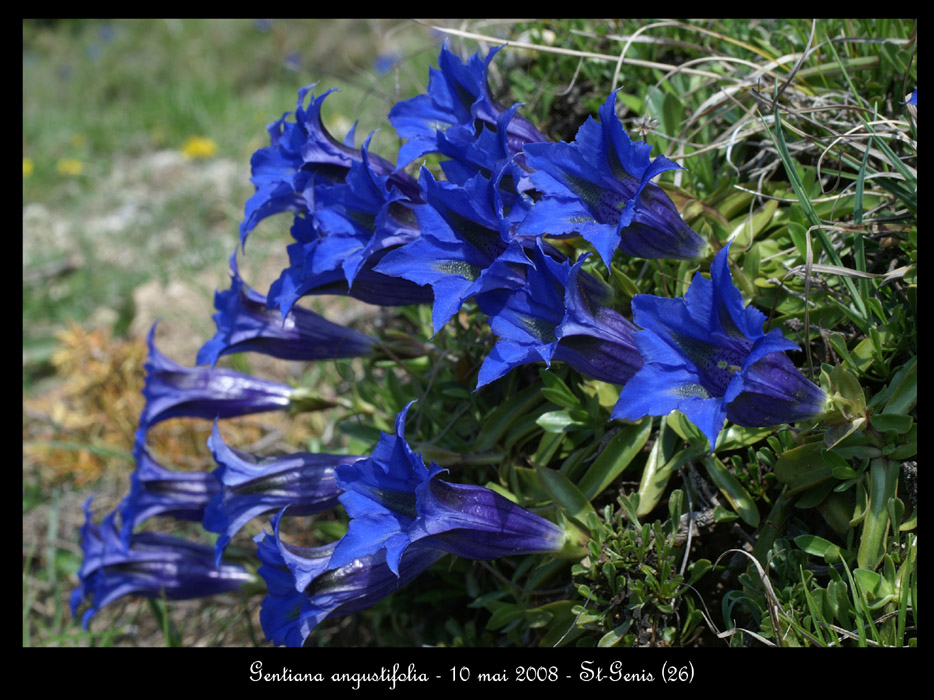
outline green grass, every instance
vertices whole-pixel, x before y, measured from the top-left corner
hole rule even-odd
[[[324,112],[328,124],[340,138],[357,119],[357,143],[376,128],[375,146],[389,153],[398,146],[384,118],[396,97],[416,94],[435,52],[425,30],[402,23],[324,20],[274,21],[262,29],[252,20],[154,20],[94,21],[62,20],[54,22],[24,21],[23,157],[32,163],[32,173],[23,180],[24,227],[24,351],[27,356],[25,382],[47,371],[54,333],[67,319],[88,322],[104,308],[116,313],[120,332],[132,317],[132,289],[149,279],[190,278],[200,270],[217,270],[217,283],[222,284],[227,260],[235,244],[244,201],[250,196],[249,158],[256,149],[268,144],[265,126],[295,106],[298,87],[316,82],[341,89],[329,97]],[[167,150],[179,153],[190,137],[210,138],[218,148],[213,157],[158,170],[152,160],[154,153]],[[392,49],[407,55],[400,69],[381,76],[371,67],[379,52]],[[62,175],[57,168],[64,158],[83,164],[79,175]],[[264,255],[261,230],[251,241],[252,261]]]

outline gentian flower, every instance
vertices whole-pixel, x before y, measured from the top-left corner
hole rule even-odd
[[[343,269],[348,286],[352,287],[355,276],[365,261],[374,254],[406,243],[418,237],[419,232],[411,206],[418,203],[411,200],[397,188],[391,186],[390,176],[379,176],[369,165],[369,137],[361,150],[362,160],[352,163],[344,183],[319,188],[316,192],[316,199],[313,217],[321,234],[314,244],[314,249],[305,270],[306,275],[313,276],[337,269]]]
[[[529,178],[544,197],[533,207],[516,232],[521,235],[582,236],[592,244],[608,267],[617,247],[628,255],[645,258],[694,259],[700,257],[706,242],[685,223],[668,195],[650,180],[662,173],[680,167],[662,155],[650,161],[651,146],[643,142],[633,143],[621,125],[615,111],[616,95],[614,91],[599,110],[600,124],[589,117],[579,130],[573,143],[528,143],[525,147],[527,165],[534,170]]]
[[[609,383],[625,384],[642,365],[642,358],[633,341],[634,325],[618,313],[603,304],[610,293],[601,283],[582,269],[586,255],[571,266],[567,260],[559,261],[547,254],[539,240],[534,256],[534,267],[527,270],[524,285],[517,289],[501,289],[477,295],[479,309],[488,316],[490,328],[501,338],[483,361],[478,378],[478,388],[502,376],[516,366],[543,360],[549,367],[552,360],[563,361],[584,375]]]
[[[493,273],[510,263],[529,265],[521,244],[510,237],[510,221],[502,215],[502,205],[494,182],[479,173],[461,186],[443,181],[436,181],[429,171],[423,167],[420,178],[425,204],[414,208],[422,234],[411,242],[388,253],[375,269],[379,272],[404,278],[421,285],[430,285],[434,295],[432,316],[433,330],[435,335],[460,308],[466,299],[493,286],[499,286],[506,277]]]
[[[155,323],[148,334],[149,355],[144,367],[148,373],[143,391],[146,403],[140,418],[140,431],[145,432],[153,425],[172,417],[225,418],[288,408],[297,392],[289,386],[226,369],[187,368],[169,359],[157,349],[154,342]]]
[[[299,241],[286,247],[291,263],[270,286],[267,304],[272,308],[278,307],[285,317],[299,299],[307,295],[331,294],[349,296],[362,302],[383,306],[396,306],[432,303],[432,289],[414,282],[385,274],[374,270],[389,251],[381,251],[369,257],[355,274],[353,288],[348,284],[343,270],[334,270],[314,275],[305,274],[307,267],[312,264],[310,257],[306,257],[306,246]],[[296,230],[311,227],[307,219],[296,217],[292,230],[294,236]]]
[[[449,483],[436,478],[445,470],[433,462],[428,468],[404,440],[404,426],[409,404],[397,415],[395,436],[383,433],[371,456],[353,464],[337,466],[337,483],[345,492],[339,497],[350,518],[348,531],[335,547],[327,569],[341,569],[359,559],[385,554],[385,565],[397,576],[402,576],[404,556],[413,545],[432,547],[467,559],[484,560],[505,556],[559,551],[567,545],[568,537],[563,529],[485,487]]]
[[[336,543],[318,547],[301,547],[284,542],[280,537],[281,512],[271,519],[275,534],[263,533],[255,538],[261,563],[257,573],[265,579],[269,593],[261,605],[260,620],[266,637],[275,644],[300,647],[315,627],[326,619],[354,613],[372,606],[409,583],[445,555],[445,551],[416,543],[407,549],[395,572],[387,566],[384,552],[359,558],[337,568],[328,568]]]
[[[341,490],[336,485],[335,471],[336,465],[351,464],[362,457],[351,455],[298,453],[275,457],[260,458],[227,445],[222,439],[216,421],[208,445],[218,466],[212,475],[221,485],[203,513],[203,525],[208,531],[220,533],[216,546],[218,562],[224,549],[235,534],[253,518],[288,507],[290,515],[303,516],[326,511],[336,507]]]
[[[258,352],[285,360],[304,361],[366,356],[373,352],[374,340],[364,334],[331,322],[311,311],[295,306],[283,317],[276,311],[268,308],[266,297],[245,284],[238,274],[235,253],[231,260],[231,288],[215,293],[215,308],[219,311],[213,316],[218,332],[199,350],[197,364],[214,366],[221,355],[249,351]]]
[[[133,452],[137,467],[131,476],[131,490],[119,506],[124,544],[128,549],[132,531],[137,525],[156,515],[169,516],[182,520],[201,521],[210,499],[220,492],[221,485],[212,473],[197,471],[175,471],[162,466],[151,455],[145,443],[145,433],[138,433]]]
[[[643,367],[623,388],[611,417],[637,420],[646,415],[665,415],[676,409],[681,411],[707,436],[712,451],[726,419],[743,426],[762,427],[814,418],[822,412],[827,398],[823,391],[795,369],[785,351],[798,348],[776,328],[764,334],[762,328],[767,317],[755,308],[745,306],[740,291],[733,285],[728,266],[729,244],[716,255],[711,268],[711,280],[696,274],[683,299],[670,299],[647,295],[636,295],[632,305],[635,324],[644,329],[634,334],[634,339],[645,360]]]
[[[507,109],[491,97],[487,83],[487,70],[494,56],[502,47],[493,48],[483,61],[476,54],[465,63],[443,45],[438,60],[440,70],[430,69],[428,93],[396,103],[389,113],[389,119],[399,136],[408,140],[399,151],[397,167],[403,167],[424,155],[438,150],[437,134],[457,126],[467,126],[472,129],[476,121],[495,128],[498,117]],[[508,123],[507,140],[510,153],[521,157],[523,144],[548,140],[526,118],[518,117]]]
[[[901,102],[901,104],[908,104],[917,106],[917,88],[913,90],[907,101]]]
[[[73,617],[83,601],[90,600],[91,606],[83,615],[82,624],[87,629],[90,619],[104,606],[125,595],[138,595],[157,598],[163,596],[171,600],[191,599],[236,590],[255,578],[242,567],[229,564],[215,565],[213,548],[161,533],[142,532],[131,536],[129,547],[125,547],[114,521],[115,512],[108,514],[98,526],[92,520],[89,498],[85,505],[86,521],[81,531],[84,560],[79,573],[80,584],[71,595],[70,604]]]
[[[342,183],[352,164],[363,160],[361,151],[353,147],[354,133],[353,128],[342,143],[336,140],[323,125],[320,113],[323,102],[331,90],[316,98],[312,93],[310,105],[305,109],[306,97],[315,86],[311,85],[298,91],[297,107],[294,112],[287,112],[278,120],[267,127],[271,146],[256,150],[251,159],[252,181],[257,191],[247,202],[240,230],[242,243],[261,220],[271,215],[285,211],[309,212],[314,210],[314,189],[317,185]],[[370,166],[380,175],[390,175],[393,185],[412,196],[417,196],[417,186],[409,176],[402,172],[395,172],[393,164],[374,154],[370,154]],[[294,114],[295,121],[286,121]]]

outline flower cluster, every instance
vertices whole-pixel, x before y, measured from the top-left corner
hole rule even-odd
[[[338,499],[351,519],[347,532],[338,542],[307,549],[284,542],[280,537],[279,518],[287,512],[284,508],[273,522],[273,531],[257,538],[264,566],[259,569],[271,593],[263,604],[262,624],[267,637],[277,643],[301,645],[315,626],[330,616],[358,611],[369,607],[418,576],[446,553],[473,560],[488,560],[505,556],[538,553],[557,553],[574,547],[573,535],[486,487],[450,483],[438,478],[445,470],[432,462],[428,467],[404,439],[407,405],[396,418],[395,434],[383,433],[371,456],[335,467]]]
[[[231,287],[215,296],[217,333],[199,351],[196,367],[185,367],[159,353],[151,330],[144,409],[139,422],[131,493],[97,526],[89,514],[83,533],[85,561],[71,605],[91,601],[84,623],[104,605],[125,594],[185,598],[230,590],[253,578],[243,567],[225,562],[229,543],[252,519],[267,518],[271,528],[255,537],[260,576],[269,590],[260,614],[264,633],[275,644],[301,645],[322,620],[368,608],[425,572],[445,554],[476,561],[539,553],[562,555],[580,552],[576,530],[540,516],[488,488],[441,479],[446,470],[416,454],[404,437],[408,405],[396,415],[394,433],[384,433],[368,455],[297,453],[275,457],[254,456],[224,442],[218,420],[264,411],[325,409],[342,401],[215,366],[223,355],[246,352],[305,362],[351,357],[374,358],[385,342],[329,321],[297,304],[306,295],[336,294],[383,306],[430,304],[435,335],[472,299],[497,341],[489,346],[476,378],[477,390],[528,363],[562,361],[584,376],[621,387],[612,419],[636,420],[680,410],[703,432],[712,451],[726,419],[745,426],[770,426],[820,415],[827,397],[795,368],[785,353],[797,347],[777,330],[763,332],[764,315],[745,304],[729,273],[729,246],[717,243],[709,279],[697,273],[683,299],[636,295],[628,320],[601,275],[617,255],[702,261],[709,245],[684,221],[656,177],[679,166],[629,138],[617,116],[615,91],[569,142],[551,142],[513,106],[506,108],[491,97],[486,72],[498,51],[463,62],[444,46],[425,94],[396,104],[387,117],[404,142],[395,163],[371,151],[371,137],[356,149],[353,129],[341,143],[326,130],[320,114],[327,92],[315,97],[310,86],[299,91],[297,106],[268,127],[270,145],[252,155],[254,194],[247,203],[240,231],[242,248],[253,229],[270,216],[291,212],[289,264],[264,295],[240,279],[235,254],[231,259]],[[146,444],[149,429],[176,416],[215,421],[208,445],[217,467],[210,473],[177,472],[158,463]],[[331,511],[342,507],[350,523],[343,538],[308,548],[282,539],[282,519]],[[218,537],[213,548],[138,529],[155,514],[196,521]],[[430,154],[440,159],[440,174],[422,166],[416,179],[403,168]],[[569,257],[567,239],[583,239],[596,253]]]

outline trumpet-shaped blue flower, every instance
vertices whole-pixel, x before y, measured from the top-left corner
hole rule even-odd
[[[305,109],[306,97],[315,86],[311,85],[299,90],[296,111],[286,113],[278,120],[267,127],[270,138],[270,146],[257,150],[251,158],[252,175],[251,180],[257,191],[247,202],[240,230],[242,243],[261,220],[271,215],[286,211],[310,212],[314,210],[314,188],[319,185],[343,182],[352,164],[362,160],[362,152],[353,147],[354,133],[353,128],[342,143],[336,140],[323,125],[321,118],[321,105],[331,90],[316,98],[312,93],[310,105]],[[379,175],[391,175],[393,185],[417,197],[417,186],[404,172],[396,173],[393,164],[371,153],[370,164]],[[286,121],[293,113],[295,121]]]
[[[507,109],[491,97],[487,83],[487,70],[494,56],[502,47],[493,48],[483,61],[475,54],[465,64],[444,45],[441,50],[438,61],[440,70],[430,69],[428,93],[396,103],[389,113],[389,119],[399,136],[408,140],[399,151],[398,164],[401,168],[426,154],[438,151],[437,135],[457,126],[466,126],[474,130],[475,121],[495,128],[498,117]],[[507,142],[511,154],[521,154],[523,145],[531,142],[546,141],[545,137],[526,118],[518,117],[508,123]]]
[[[387,566],[384,552],[362,557],[337,568],[330,568],[329,564],[336,543],[317,547],[300,547],[281,540],[279,528],[282,512],[272,518],[274,534],[264,533],[255,538],[261,563],[258,574],[264,578],[269,592],[261,605],[260,620],[266,637],[275,644],[301,647],[312,630],[324,620],[360,611],[370,607],[414,580],[446,553],[442,550],[416,544],[407,549],[395,572]]]
[[[165,356],[155,347],[154,336],[156,323],[148,334],[149,355],[144,367],[148,373],[143,391],[146,403],[140,418],[140,430],[144,432],[157,423],[173,417],[226,418],[288,408],[294,393],[292,388],[279,383],[261,379],[227,369],[193,368],[184,367]]]
[[[80,583],[69,599],[73,617],[84,600],[92,605],[83,615],[82,624],[86,630],[91,618],[102,608],[120,597],[131,595],[179,600],[207,596],[236,590],[255,577],[240,566],[228,564],[216,565],[213,548],[184,540],[167,534],[146,532],[135,534],[130,538],[129,547],[125,547],[114,521],[115,512],[107,515],[99,525],[93,522],[89,499],[85,505],[86,521],[81,531],[84,559],[79,574]]]
[[[362,160],[351,164],[345,183],[322,187],[317,190],[313,218],[321,235],[313,244],[313,251],[306,247],[306,276],[312,276],[338,269],[342,269],[348,284],[351,288],[356,275],[365,261],[374,254],[406,243],[418,237],[419,232],[411,206],[417,204],[397,188],[392,186],[390,176],[379,176],[370,166],[369,137],[361,152]]]
[[[663,156],[649,159],[650,146],[645,142],[632,143],[615,113],[616,95],[614,91],[599,110],[600,124],[589,118],[579,130],[573,143],[530,143],[525,146],[526,161],[533,170],[529,178],[544,197],[533,207],[516,232],[522,235],[582,236],[592,244],[608,267],[617,248],[629,255],[646,258],[694,259],[701,256],[706,244],[683,220],[669,196],[651,180],[663,172],[681,167]]]
[[[220,486],[203,514],[203,526],[209,531],[220,533],[216,546],[218,562],[224,549],[235,534],[253,518],[289,507],[289,515],[303,516],[326,511],[338,505],[338,497],[341,492],[336,483],[335,469],[337,465],[353,463],[362,457],[349,455],[298,453],[275,457],[260,458],[229,446],[225,443],[215,423],[208,445],[218,466],[213,475]]]
[[[634,420],[650,415],[665,415],[676,409],[685,414],[707,437],[712,451],[726,419],[743,426],[767,426],[809,419],[822,413],[827,398],[823,391],[798,372],[784,352],[798,348],[777,329],[763,333],[765,316],[755,308],[745,306],[740,291],[733,285],[728,266],[729,244],[717,254],[711,267],[711,280],[696,274],[683,299],[669,299],[648,295],[636,295],[632,304],[635,324],[644,329],[634,334],[634,339],[645,360],[644,366],[623,388],[612,417]]]
[[[221,485],[212,473],[197,471],[175,471],[162,466],[151,455],[145,443],[145,433],[139,432],[133,452],[137,467],[131,476],[131,489],[119,507],[124,545],[128,549],[132,531],[137,525],[156,515],[169,516],[182,520],[201,521],[206,507],[212,498],[220,492]]]
[[[299,299],[307,295],[331,294],[348,296],[367,303],[383,306],[395,306],[432,303],[432,289],[414,282],[385,274],[374,270],[389,251],[381,251],[369,256],[356,273],[352,288],[348,283],[342,270],[334,270],[312,275],[306,273],[307,267],[312,264],[313,251],[309,251],[307,246],[300,241],[286,247],[291,263],[270,286],[267,302],[271,308],[278,307],[283,316],[287,315]],[[296,217],[292,230],[293,234],[311,226],[306,218]]]
[[[633,341],[634,325],[618,313],[603,304],[609,293],[601,283],[582,269],[585,257],[571,266],[567,260],[560,261],[547,254],[540,243],[534,253],[534,267],[527,269],[524,285],[517,289],[501,289],[477,295],[479,309],[488,316],[490,327],[501,338],[485,359],[479,373],[478,388],[502,376],[516,366],[538,361],[548,364],[553,360],[563,361],[586,376],[611,383],[625,384],[642,365],[642,359]]]
[[[370,457],[352,464],[337,467],[337,484],[346,492],[339,498],[351,519],[346,535],[339,541],[328,565],[328,569],[340,569],[359,559],[385,554],[385,563],[394,574],[401,575],[403,556],[415,544],[442,550],[464,558],[482,560],[512,555],[558,551],[566,545],[565,530],[488,489],[480,486],[451,484],[436,478],[445,470],[433,462],[428,468],[403,438],[407,406],[397,415],[395,436],[384,433]]]
[[[258,352],[285,360],[304,361],[366,356],[373,352],[374,340],[364,334],[329,321],[315,313],[300,307],[294,307],[283,317],[275,309],[269,309],[266,297],[245,284],[238,274],[235,253],[231,260],[231,288],[215,293],[215,308],[219,311],[213,316],[218,332],[199,350],[197,364],[214,366],[220,355],[250,351]]]
[[[492,272],[510,263],[527,266],[528,260],[519,242],[511,239],[509,220],[502,215],[502,205],[493,182],[482,175],[477,175],[466,182],[463,187],[443,181],[438,181],[424,168],[420,178],[425,204],[415,209],[422,235],[406,245],[389,252],[376,268],[377,272],[400,277],[421,285],[430,285],[434,295],[432,318],[434,333],[438,332],[459,309],[467,298],[502,283],[505,278]]]

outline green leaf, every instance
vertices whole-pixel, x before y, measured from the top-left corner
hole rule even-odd
[[[824,519],[833,530],[842,537],[847,535],[850,530],[849,521],[853,513],[854,502],[852,496],[847,494],[831,492],[824,501],[817,506],[818,510]]]
[[[770,427],[746,427],[730,424],[728,428],[722,432],[717,441],[716,452],[726,452],[755,444],[774,432],[774,428]]]
[[[917,402],[917,357],[914,357],[897,373],[890,385],[892,389],[891,395],[881,412],[887,414],[906,414],[913,409]]]
[[[795,194],[811,225],[815,230],[818,240],[824,252],[833,264],[842,267],[840,257],[829,238],[822,222],[813,205],[795,166],[795,162],[791,156],[784,138],[779,104],[776,103],[773,112],[773,120],[774,130],[770,132]],[[866,309],[852,280],[847,277],[841,277],[842,281],[846,287],[852,300],[856,306],[856,316],[866,319]],[[799,71],[799,78],[803,75],[804,71]]]
[[[835,485],[833,481],[828,479],[812,487],[808,488],[796,502],[795,506],[799,509],[809,509],[817,506],[823,502]]]
[[[823,557],[827,563],[835,563],[841,560],[842,554],[840,547],[821,537],[814,535],[802,535],[794,539],[795,544],[804,551],[813,556]]]
[[[895,587],[877,572],[857,567],[852,573],[870,609],[878,609],[895,599],[896,595]]]
[[[484,452],[490,450],[507,432],[516,421],[544,400],[539,385],[533,385],[511,397],[495,409],[483,424],[474,442],[474,452]]]
[[[871,416],[871,425],[880,432],[893,431],[899,435],[907,433],[913,425],[914,421],[912,417],[907,415],[894,413],[889,414],[884,413]]]
[[[890,524],[888,509],[888,500],[895,497],[898,482],[899,466],[897,462],[889,462],[882,458],[872,460],[869,471],[868,488],[868,507],[864,518],[857,557],[858,567],[872,570],[877,567],[886,551],[886,542]]]
[[[523,608],[519,606],[508,605],[504,605],[493,612],[485,628],[491,630],[499,629],[514,621],[524,616],[525,612]]]
[[[621,625],[608,632],[598,641],[597,646],[599,648],[603,648],[614,647],[620,642],[633,623],[633,619],[631,617]]]
[[[588,513],[596,513],[593,507],[577,487],[564,476],[560,472],[543,467],[539,467],[537,471],[543,487],[557,504],[563,509],[570,518],[585,526]]]
[[[577,415],[573,415],[567,410],[561,410],[557,411],[551,411],[544,413],[537,418],[535,423],[546,432],[551,433],[557,433],[586,428],[590,425],[589,420],[581,420],[581,416]]]
[[[774,472],[778,481],[787,485],[790,493],[809,488],[823,481],[832,477],[832,468],[828,465],[823,456],[825,450],[824,443],[809,443],[786,451],[779,459],[774,468]]]
[[[611,270],[612,275],[617,284],[627,298],[630,299],[641,292],[638,287],[632,279],[623,272],[614,266]]]
[[[542,436],[537,449],[530,459],[530,464],[545,466],[549,464],[565,439],[565,434],[561,432],[546,432]]]
[[[779,204],[777,200],[772,199],[767,201],[765,205],[751,217],[745,216],[736,224],[730,236],[735,236],[736,246],[733,250],[749,247],[750,243],[771,223]]]
[[[689,577],[685,583],[690,586],[695,584],[698,580],[713,568],[712,563],[707,559],[699,559],[693,563],[689,570]]]
[[[572,409],[581,407],[581,401],[561,379],[553,372],[546,368],[541,368],[539,372],[541,378],[544,386],[541,390],[542,396],[547,400],[563,408]]]
[[[652,428],[652,417],[645,417],[638,423],[623,427],[618,434],[613,437],[579,482],[578,486],[586,499],[591,500],[604,491],[629,465],[646,443]]]
[[[716,457],[704,457],[703,463],[711,479],[744,521],[752,527],[757,527],[760,521],[760,514],[753,499],[736,478]]]

